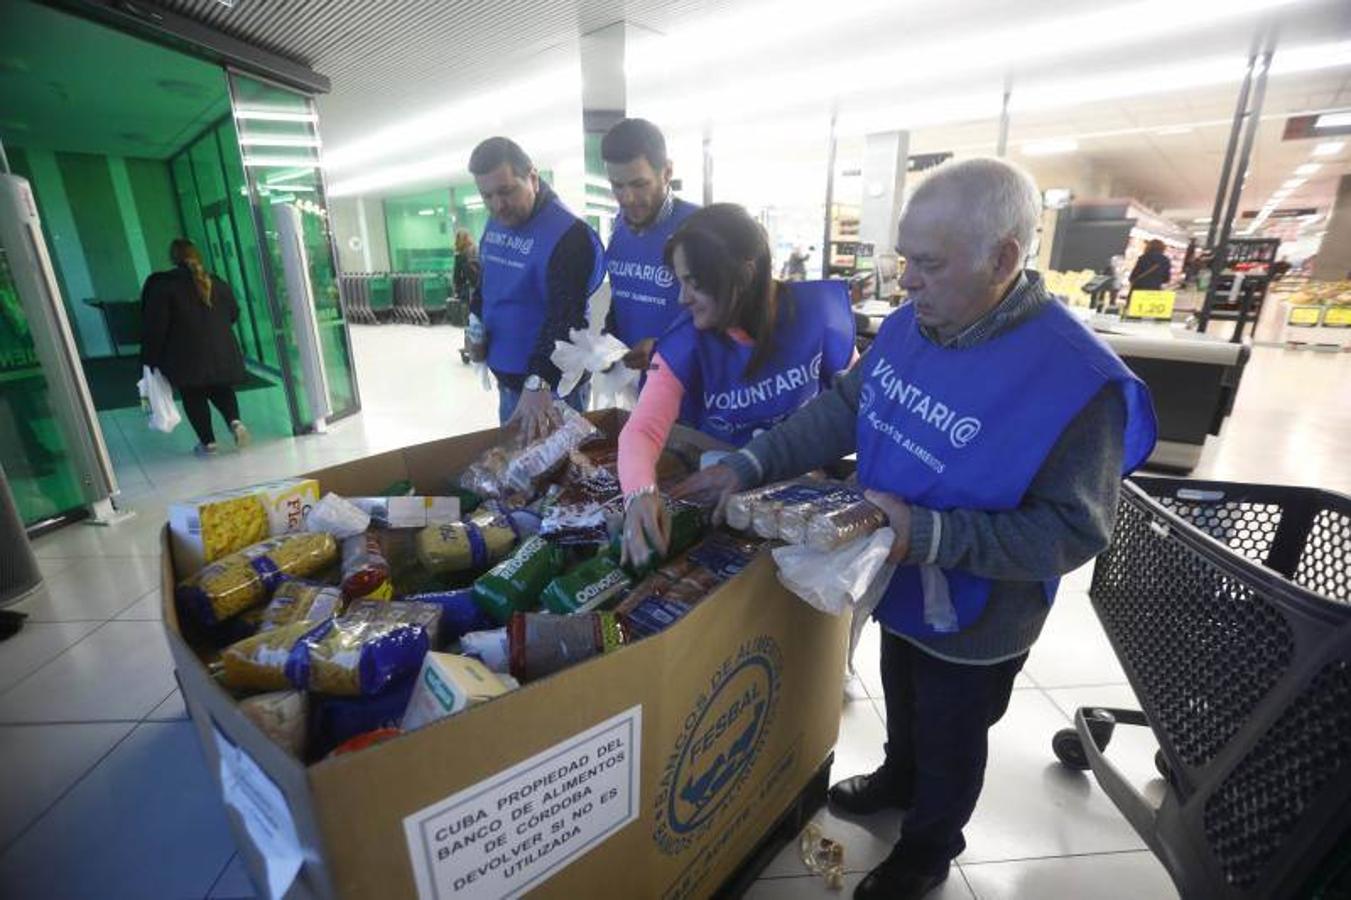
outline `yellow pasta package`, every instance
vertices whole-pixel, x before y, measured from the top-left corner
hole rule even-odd
[[[339,556],[337,541],[330,534],[306,532],[275,537],[253,545],[212,563],[178,586],[176,596],[180,609],[209,626],[233,617],[266,601],[287,576],[305,578],[336,564]]]
[[[175,565],[179,572],[196,572],[207,564],[271,537],[303,531],[307,516],[319,498],[319,485],[315,479],[291,478],[193,499],[171,505],[168,518]]]

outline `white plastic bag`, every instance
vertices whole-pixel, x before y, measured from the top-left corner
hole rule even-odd
[[[143,407],[147,412],[149,428],[168,434],[181,422],[181,415],[174,400],[172,387],[165,376],[158,370],[143,366],[143,378],[137,383]]]
[[[895,538],[891,528],[884,528],[832,551],[819,551],[804,545],[783,545],[772,550],[780,582],[814,608],[832,615],[852,613],[850,641],[846,666],[852,672],[852,659],[864,626],[879,602],[896,568],[885,561]]]
[[[623,365],[621,361],[629,349],[624,343],[612,335],[574,329],[569,332],[569,341],[556,341],[551,360],[561,371],[558,387],[558,396],[568,396],[589,372],[592,376],[592,408],[603,408],[614,405],[631,393],[636,400],[636,389],[639,373]]]

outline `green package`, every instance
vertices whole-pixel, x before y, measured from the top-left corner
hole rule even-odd
[[[637,568],[630,563],[625,567],[629,574],[641,577],[651,572],[664,562],[674,557],[695,544],[703,537],[708,528],[708,517],[704,508],[684,501],[663,498],[667,510],[671,518],[671,530],[670,543],[665,556],[659,558],[654,554],[650,555],[647,564]],[[615,560],[620,558],[623,536],[622,531],[612,539],[610,553]]]
[[[566,614],[606,609],[614,605],[631,586],[631,580],[613,558],[605,554],[600,554],[576,567],[572,571],[554,578],[545,589],[542,596],[544,608],[559,614]]]
[[[482,610],[500,624],[505,625],[513,612],[523,612],[538,609],[540,596],[546,586],[563,568],[562,554],[553,545],[536,535],[529,538],[519,546],[513,554],[475,581],[473,587],[473,599]]]

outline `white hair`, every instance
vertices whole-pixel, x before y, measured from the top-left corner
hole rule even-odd
[[[962,210],[963,224],[988,253],[1003,240],[1015,239],[1025,257],[1030,251],[1040,222],[1042,207],[1041,194],[1032,176],[1022,167],[1000,158],[977,157],[941,165],[920,184],[910,199],[911,204],[941,196],[954,195]]]

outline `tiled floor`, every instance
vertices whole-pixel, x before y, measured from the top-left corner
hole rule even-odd
[[[36,542],[47,583],[45,593],[22,604],[31,622],[0,650],[0,897],[242,897],[253,896],[176,689],[160,628],[155,579],[158,529],[171,499],[330,465],[377,451],[489,426],[494,423],[494,402],[457,360],[458,331],[387,327],[354,330],[365,412],[318,437],[281,438],[282,423],[255,420],[256,446],[205,461],[192,458],[186,428],[169,437],[148,433],[134,410],[108,415],[105,424],[134,520],[110,529],[75,526]],[[1002,722],[994,729],[985,793],[967,833],[969,847],[937,898],[1166,897],[1175,893],[1164,871],[1089,778],[1057,765],[1049,741],[1081,704],[1131,705],[1131,693],[1086,600],[1087,568],[1069,577]],[[1351,410],[1331,387],[1351,377],[1351,356],[1258,349],[1223,439],[1208,446],[1199,475],[1226,479],[1309,483],[1350,491]],[[860,677],[848,685],[835,777],[868,771],[880,761],[884,728],[875,631],[869,631],[856,659]],[[851,822],[824,812],[818,817],[826,833],[845,843],[849,890],[888,851],[901,826],[896,815]],[[839,897],[805,872],[791,849],[773,863],[750,894],[755,898]],[[1137,782],[1157,792],[1149,734],[1120,729],[1112,753]]]

